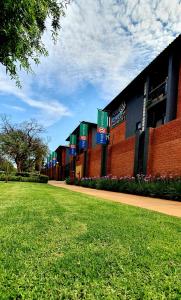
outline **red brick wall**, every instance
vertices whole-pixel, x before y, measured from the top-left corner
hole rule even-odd
[[[89,128],[88,135],[88,149],[92,147],[92,128]]]
[[[94,148],[92,148],[92,129],[90,126],[88,134],[88,151],[87,149],[88,155],[88,172],[87,172],[89,177],[98,176],[100,176],[100,172],[101,154],[101,149],[98,145]],[[76,156],[76,166],[84,165],[84,154],[82,153]]]
[[[170,122],[158,128],[150,129],[149,147],[148,156],[148,160],[147,173],[150,174],[155,175],[159,174],[163,175],[167,175],[171,174],[176,175],[181,175],[181,60],[180,63],[179,77],[178,88],[177,112],[177,119]]]
[[[118,143],[108,147],[108,154],[109,158],[108,163],[108,173],[113,175],[114,176],[132,176],[134,171],[134,164],[135,144],[135,137],[131,137]]]
[[[73,177],[75,175],[75,171],[73,171],[73,169],[74,161],[73,163],[74,157],[72,156],[70,156],[69,160],[70,166],[70,170],[69,171],[70,177]]]
[[[181,175],[181,119],[176,119],[158,128],[150,129],[149,147],[148,156],[148,164],[147,173],[153,175],[161,174],[162,175],[167,175],[171,174],[176,175]]]
[[[108,155],[107,170],[108,174],[112,174],[114,176],[132,176],[134,171],[134,164],[135,142],[135,137],[130,137],[132,138],[125,139],[125,134],[126,122],[121,123],[121,124],[110,130],[110,143],[108,147]]]
[[[63,148],[62,151],[62,165],[63,165],[67,164],[65,163],[66,159],[66,148]]]
[[[88,150],[88,175],[89,177],[100,176],[101,170],[101,161],[102,149],[101,145],[95,145],[97,146]]]
[[[124,121],[123,123],[110,130],[110,143],[108,147],[107,166],[107,173],[118,176],[124,176],[133,175],[134,165],[135,140],[135,137],[130,137],[132,138],[125,139],[125,129],[126,125]],[[88,160],[87,166],[88,168],[88,177],[100,176],[101,172],[101,168],[102,146],[97,144],[95,148],[91,148],[91,133],[89,133],[89,137]],[[76,162],[76,166],[83,165],[83,154],[77,156]]]
[[[84,154],[82,153],[78,155],[77,154],[76,161],[76,166],[79,166],[84,164]]]
[[[115,144],[125,139],[125,138],[126,122],[124,122],[120,124],[114,128],[111,128],[110,131],[110,142],[111,146],[113,144]]]
[[[179,78],[178,90],[178,94],[177,109],[177,118],[181,118],[181,61],[180,63]]]
[[[58,171],[59,172],[59,176],[58,177],[60,181],[60,179],[64,180],[65,178],[65,173],[66,157],[66,148],[61,148],[61,153],[60,151],[61,159],[61,165]]]
[[[88,134],[88,141],[87,160],[87,174],[89,177],[100,176],[101,170],[101,161],[102,149],[101,145],[95,145],[97,146],[92,148],[92,128],[90,128]],[[76,156],[76,166],[84,165],[84,154],[82,153]]]

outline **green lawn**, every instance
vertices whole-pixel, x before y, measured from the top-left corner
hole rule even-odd
[[[43,184],[21,183],[0,183],[0,300],[7,299],[49,299],[110,299],[181,299],[181,286],[179,279],[181,256],[180,240],[181,220],[176,218],[152,212],[142,209],[96,199],[92,197],[57,188]]]

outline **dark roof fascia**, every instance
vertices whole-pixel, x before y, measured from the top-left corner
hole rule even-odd
[[[97,128],[97,124],[95,123],[85,121],[81,121],[80,123],[74,130],[67,138],[66,141],[70,141],[70,136],[71,134],[75,134],[79,133],[80,124],[83,123],[88,124],[91,128],[95,128],[93,127]]]
[[[59,145],[55,151],[55,152],[59,152],[57,151],[64,149],[69,148],[68,144],[67,146],[65,145],[60,145],[60,147]]]
[[[132,91],[133,93],[133,89],[137,87],[138,83],[139,85],[142,80],[145,80],[148,74],[155,65],[161,60],[165,59],[169,55],[171,51],[176,51],[178,46],[178,53],[180,49],[181,52],[181,33],[172,43],[167,46],[154,60],[142,71],[115,97],[103,110],[108,112],[115,108],[120,102],[120,98],[124,98],[128,96]]]

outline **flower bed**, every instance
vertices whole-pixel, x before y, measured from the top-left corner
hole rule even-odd
[[[98,189],[119,192],[146,196],[157,197],[167,199],[181,200],[181,177],[165,176],[150,176],[138,175],[135,177],[116,177],[114,176],[96,177],[77,179],[76,177],[75,179],[67,178],[66,181],[67,184],[72,184],[81,186],[86,187]]]

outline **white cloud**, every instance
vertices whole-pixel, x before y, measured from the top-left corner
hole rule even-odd
[[[27,105],[27,107],[31,107],[31,108],[36,110],[34,111],[32,116],[34,117],[38,117],[40,123],[42,123],[46,126],[49,126],[61,119],[62,117],[67,116],[71,116],[71,113],[67,107],[58,101],[53,99],[45,100],[44,99],[40,100],[34,99],[28,96],[28,93],[25,86],[23,89],[21,89],[17,88],[14,83],[9,80],[8,81],[6,77],[2,77],[0,83],[0,94],[4,95],[5,94],[12,95],[19,99],[19,100]],[[25,110],[22,107],[15,105],[10,106],[9,104],[5,104],[5,105],[17,110],[21,111]]]
[[[48,32],[44,37],[46,46],[49,50],[49,58],[43,60],[43,63],[38,71],[40,79],[39,84],[43,84],[44,80],[51,85],[52,83],[51,79],[53,74],[59,84],[60,89],[67,93],[75,92],[84,82],[88,82],[99,88],[102,93],[108,98],[117,93],[136,75],[181,32],[181,24],[180,20],[181,10],[181,4],[176,0],[145,0],[127,0],[123,1],[117,0],[94,0],[78,0],[72,2],[71,6],[68,6],[67,15],[62,22],[62,28],[57,45],[50,44],[50,37]]]
[[[50,32],[47,32],[44,37],[45,44],[49,52],[49,57],[41,59],[41,63],[38,68],[35,67],[36,76],[22,76],[23,91],[18,91],[8,83],[1,87],[1,91],[11,93],[15,95],[24,102],[38,111],[44,119],[51,123],[58,120],[63,116],[71,115],[68,109],[69,104],[63,98],[61,104],[59,101],[51,99],[38,99],[41,97],[34,92],[34,82],[40,90],[52,89],[52,94],[55,90],[65,95],[77,92],[84,84],[88,83],[92,85],[99,91],[106,101],[111,101],[114,96],[118,93],[160,52],[181,32],[181,5],[179,0],[135,0],[75,0],[67,7],[67,15],[62,21],[62,29],[57,44],[53,45],[50,36]]]
[[[4,104],[2,105],[7,108],[9,110],[13,110],[21,112],[25,112],[25,109],[22,107],[16,105],[12,105]]]

